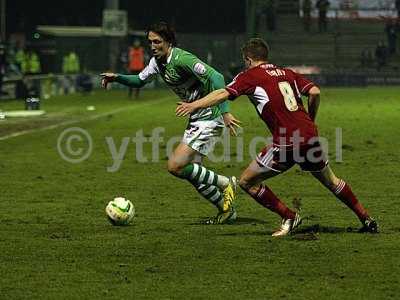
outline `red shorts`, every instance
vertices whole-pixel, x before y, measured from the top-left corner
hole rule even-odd
[[[305,171],[322,171],[328,163],[321,146],[319,142],[317,141],[311,144],[306,144],[300,145],[297,149],[290,146],[267,145],[267,146],[263,148],[256,158],[257,163],[262,167],[268,168],[278,172],[283,172],[289,169],[294,165],[297,164]]]

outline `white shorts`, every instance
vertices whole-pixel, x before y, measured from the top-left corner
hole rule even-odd
[[[192,122],[189,123],[187,128],[184,133],[182,143],[188,145],[189,147],[203,155],[208,155],[213,149],[215,144],[221,136],[225,127],[222,116],[221,116],[211,120],[204,120]]]

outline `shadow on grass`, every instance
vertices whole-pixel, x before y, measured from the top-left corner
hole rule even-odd
[[[302,241],[306,241],[319,240],[319,233],[338,234],[348,233],[352,234],[356,233],[359,234],[359,228],[355,228],[349,227],[346,228],[342,227],[326,226],[322,226],[318,224],[314,224],[314,225],[305,226],[301,226],[291,235],[292,239]]]
[[[234,237],[247,236],[262,236],[266,237],[271,236],[271,233],[273,232],[263,231],[254,231],[250,232],[236,232],[222,233],[218,233],[218,236],[230,236]]]
[[[295,231],[295,234],[302,233],[312,233],[310,232],[317,233],[331,233],[335,234],[340,233],[356,232],[359,230],[356,228],[352,228],[350,227],[346,228],[342,227],[326,226],[322,226],[318,224],[313,224],[315,225],[301,226]]]
[[[253,225],[262,224],[266,224],[268,223],[264,220],[256,219],[254,218],[238,217],[234,224],[230,224],[233,225]]]
[[[330,226],[320,226],[318,223],[313,225],[305,226],[301,226],[297,229],[291,234],[286,237],[294,240],[303,241],[308,241],[319,240],[319,233],[341,234],[346,233],[358,233],[358,228],[352,228],[350,227],[346,228]],[[239,232],[221,233],[218,235],[227,236],[265,236],[270,237],[274,230],[261,230],[263,231],[243,232]],[[253,219],[242,218],[245,220],[242,224],[249,224],[253,223],[246,220],[255,220]],[[258,220],[257,219],[258,223],[264,224],[267,222]],[[238,224],[235,225],[240,225],[239,221]],[[274,239],[279,239],[278,237]]]
[[[268,223],[264,220],[256,219],[254,218],[238,217],[234,223],[231,224],[217,225],[214,226],[235,226],[246,225],[251,225],[266,224]],[[208,218],[202,218],[197,222],[193,223],[189,223],[189,225],[206,225]],[[209,226],[213,226],[214,225],[207,225]]]

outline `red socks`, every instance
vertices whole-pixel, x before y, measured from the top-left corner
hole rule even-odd
[[[261,185],[256,195],[257,196],[252,196],[258,203],[272,211],[278,214],[284,219],[293,219],[295,218],[295,214],[296,213],[291,210],[282,202],[277,197],[267,186],[263,185]]]
[[[295,219],[295,212],[289,209],[266,185],[261,185],[256,195],[251,195],[258,203],[272,211],[278,214],[284,219]],[[353,193],[349,185],[341,179],[339,183],[332,191],[336,196],[340,200],[350,208],[358,217],[362,221],[369,217],[368,213]]]
[[[341,180],[340,180],[339,184],[336,187],[332,192],[336,195],[336,197],[349,207],[358,217],[361,221],[365,220],[368,216],[367,212],[360,202],[358,201],[356,197],[353,193],[350,187],[345,181]]]

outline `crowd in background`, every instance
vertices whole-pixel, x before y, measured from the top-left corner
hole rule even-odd
[[[40,54],[34,47],[24,47],[18,44],[10,44],[6,45],[0,43],[0,97],[3,93],[2,84],[6,74],[8,77],[13,75],[22,77],[26,75],[36,75],[42,73],[42,64]],[[375,48],[366,48],[362,50],[360,57],[360,66],[364,68],[375,67],[379,71],[388,66],[390,61],[397,53],[397,36],[400,31],[400,18],[396,19],[387,19],[384,30],[386,39],[382,35],[382,39],[378,42]],[[91,90],[92,86],[90,77],[86,69],[82,68],[79,56],[73,49],[68,49],[63,57],[58,68],[62,73],[66,75],[66,86],[71,84],[71,82],[79,88],[86,91]],[[305,32],[312,32],[313,23],[311,17],[313,9],[318,11],[318,18],[314,25],[318,28],[314,30],[322,34],[329,32],[334,33],[328,27],[328,21],[327,14],[330,7],[330,0],[301,0],[302,20]],[[128,47],[121,51],[120,60],[120,67],[118,71],[131,74],[136,74],[142,70],[148,60],[148,56],[139,39],[135,39]],[[258,30],[262,30],[260,20],[264,20],[265,29],[271,31],[279,31],[278,0],[259,0],[257,15],[258,25]],[[232,78],[235,73],[240,70],[240,64],[232,60],[225,71],[228,78]],[[400,0],[395,0],[397,15],[400,16]],[[133,90],[129,89],[129,96],[133,96]],[[135,90],[135,97],[139,96],[139,90]]]
[[[6,74],[8,79],[16,81],[15,90],[15,94],[16,98],[24,98],[34,96],[39,94],[38,87],[33,84],[34,77],[30,75],[38,75],[42,73],[41,61],[40,56],[36,50],[32,47],[23,47],[11,44],[7,45],[0,43],[0,96],[5,95],[6,93],[3,88],[4,79]],[[74,50],[70,50],[62,57],[61,72],[66,76],[62,79],[65,92],[73,85],[73,90],[80,90],[83,92],[90,92],[93,87],[92,80],[86,70],[82,70],[80,64],[80,59]]]
[[[380,71],[387,66],[390,59],[394,57],[397,53],[397,42],[398,44],[397,36],[400,31],[400,19],[398,18],[397,20],[389,19],[387,20],[383,31],[386,37],[386,43],[383,38],[378,42],[375,48],[374,53],[371,49],[365,48],[361,53],[361,67],[366,67],[375,66],[378,71]]]
[[[42,73],[41,60],[39,55],[36,50],[32,47],[24,47],[9,45],[6,47],[2,44],[2,48],[6,50],[4,51],[6,68],[7,73],[19,75],[36,75]],[[61,69],[63,74],[75,74],[79,73],[80,69],[80,61],[78,55],[72,50],[66,54],[63,58]]]
[[[40,74],[41,72],[41,64],[39,56],[37,52],[33,48],[27,47],[29,48],[24,48],[20,46],[15,46],[11,44],[6,47],[3,45],[5,49],[7,73],[16,74],[27,74],[25,75]]]
[[[0,43],[0,93],[3,93],[2,85],[4,80],[5,73],[9,79],[16,80],[16,97],[21,99],[38,94],[37,88],[32,83],[35,77],[29,75],[40,75],[42,70],[40,57],[36,51],[32,48],[16,47],[12,45],[6,46]],[[88,70],[81,66],[80,58],[74,49],[70,49],[62,58],[60,69],[62,76],[57,79],[64,93],[69,93],[76,90],[86,93],[92,92],[93,86],[93,75],[89,74]],[[141,43],[140,39],[136,38],[133,43],[121,51],[120,60],[119,73],[137,74],[144,69],[145,64],[149,57]],[[135,98],[139,97],[139,90],[135,88]],[[129,97],[132,97],[133,90],[129,88]]]

